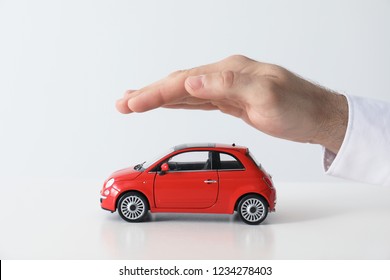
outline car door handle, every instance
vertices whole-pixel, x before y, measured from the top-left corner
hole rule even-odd
[[[212,184],[217,183],[217,180],[214,180],[208,179],[203,182],[207,184]]]

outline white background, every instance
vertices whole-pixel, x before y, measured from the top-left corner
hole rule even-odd
[[[215,112],[157,110],[143,114],[121,115],[114,110],[114,102],[127,89],[136,89],[163,77],[173,71],[216,61],[232,54],[243,54],[257,60],[279,64],[307,78],[340,92],[390,101],[390,31],[390,1],[150,1],[74,1],[40,0],[34,1],[0,0],[0,155],[1,203],[0,258],[154,258],[141,246],[135,255],[128,254],[138,236],[153,248],[165,242],[158,233],[166,231],[171,244],[197,244],[198,236],[181,239],[176,235],[190,235],[200,228],[214,233],[213,238],[230,235],[232,240],[220,243],[220,253],[229,241],[236,250],[232,254],[173,251],[173,256],[160,252],[156,258],[313,258],[390,258],[389,226],[386,222],[390,214],[389,189],[357,185],[322,175],[321,147],[284,141],[264,135],[237,119]],[[160,216],[162,223],[149,223],[135,226],[123,223],[114,215],[101,211],[98,202],[100,186],[111,172],[151,157],[174,145],[189,142],[209,142],[236,143],[248,146],[278,183],[279,211],[271,216],[266,226],[247,227],[229,217]],[[260,253],[249,241],[243,245],[234,240],[250,239],[263,238],[265,244],[275,244],[276,253],[268,248]],[[104,247],[105,234],[112,235],[113,248]],[[291,235],[296,234],[296,243],[290,243]],[[173,225],[176,236],[168,235]],[[312,229],[312,239],[304,237]],[[329,211],[336,221],[327,219]],[[264,232],[273,233],[270,241]],[[336,244],[334,251],[329,249],[329,244]],[[203,233],[202,240],[207,239],[209,234]],[[347,219],[353,226],[344,226]],[[330,228],[338,232],[329,235]],[[138,232],[135,237],[127,231]]]

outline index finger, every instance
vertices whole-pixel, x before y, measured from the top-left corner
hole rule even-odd
[[[122,108],[120,111],[124,113],[137,112],[145,112],[168,104],[175,103],[180,100],[189,95],[185,88],[184,84],[187,77],[210,73],[213,72],[218,71],[220,67],[219,63],[212,63],[214,64],[205,65],[187,70],[176,71],[165,78],[141,89],[131,92],[116,103],[121,105],[116,108]],[[127,105],[128,109],[123,109]]]

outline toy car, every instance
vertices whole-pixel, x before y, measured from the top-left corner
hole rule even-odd
[[[119,215],[127,222],[138,222],[143,221],[149,210],[153,212],[209,213],[218,213],[231,214],[236,210],[245,223],[253,225],[259,224],[265,220],[269,211],[275,211],[276,193],[271,177],[254,158],[247,148],[242,146],[206,143],[208,144],[185,144],[173,147],[161,157],[113,173],[104,183],[100,200],[102,209],[114,212],[118,209]]]

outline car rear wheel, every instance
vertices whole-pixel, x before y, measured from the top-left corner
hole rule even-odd
[[[251,194],[243,197],[240,201],[238,205],[238,211],[241,218],[245,223],[252,225],[257,225],[264,221],[268,214],[268,204],[266,200],[262,197],[258,195]]]
[[[141,222],[145,218],[147,214],[149,209],[148,204],[146,198],[142,195],[136,192],[129,192],[122,196],[119,201],[118,206],[118,210],[119,214],[125,221],[130,222]]]

